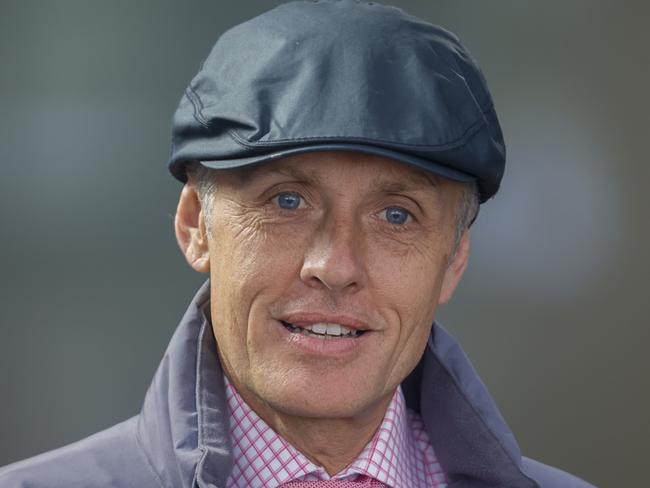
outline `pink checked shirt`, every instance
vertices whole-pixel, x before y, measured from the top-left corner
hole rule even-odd
[[[233,468],[227,483],[227,488],[275,488],[292,480],[313,481],[334,479],[353,480],[362,474],[378,480],[391,488],[446,488],[447,481],[436,458],[420,416],[406,407],[401,387],[396,390],[379,429],[355,461],[344,470],[331,478],[324,468],[313,463],[269,427],[244,401],[226,378],[226,390],[230,416],[230,427],[233,446]]]

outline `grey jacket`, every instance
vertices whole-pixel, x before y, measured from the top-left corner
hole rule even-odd
[[[231,457],[228,415],[221,369],[211,328],[202,310],[210,295],[207,282],[196,295],[175,333],[153,379],[139,414],[117,425],[73,444],[0,468],[0,488],[224,488],[230,471]],[[481,381],[457,343],[438,325],[434,324],[425,355],[416,369],[402,384],[407,404],[420,412],[439,460],[450,482],[449,488],[587,488],[593,486],[567,473],[523,457],[515,440]]]

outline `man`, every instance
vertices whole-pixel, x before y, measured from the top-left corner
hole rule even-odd
[[[457,344],[433,321],[437,306],[449,300],[468,262],[470,226],[479,207],[499,190],[506,152],[491,98],[478,67],[453,35],[391,7],[345,0],[288,3],[223,34],[187,89],[174,118],[174,141],[169,170],[184,183],[175,219],[176,238],[190,266],[211,277],[197,295],[172,339],[138,416],[77,443],[0,470],[0,487],[206,487],[347,486],[432,487],[588,487],[575,477],[523,457],[487,392]]]

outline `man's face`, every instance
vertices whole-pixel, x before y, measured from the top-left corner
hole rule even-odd
[[[305,417],[347,418],[357,416],[387,401],[403,378],[414,368],[424,351],[437,304],[448,299],[463,271],[465,257],[452,256],[455,238],[456,208],[460,195],[460,185],[384,158],[349,152],[322,152],[296,156],[250,169],[220,173],[207,224],[207,234],[211,284],[211,319],[224,370],[246,399],[277,412]]]

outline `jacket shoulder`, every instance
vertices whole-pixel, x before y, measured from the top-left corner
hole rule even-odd
[[[531,478],[538,482],[540,488],[596,488],[595,486],[585,481],[559,469],[547,465],[529,458],[522,457],[522,471]]]
[[[138,445],[136,434],[137,416],[69,445],[0,468],[0,488],[131,488],[161,488],[149,467],[148,463]]]

